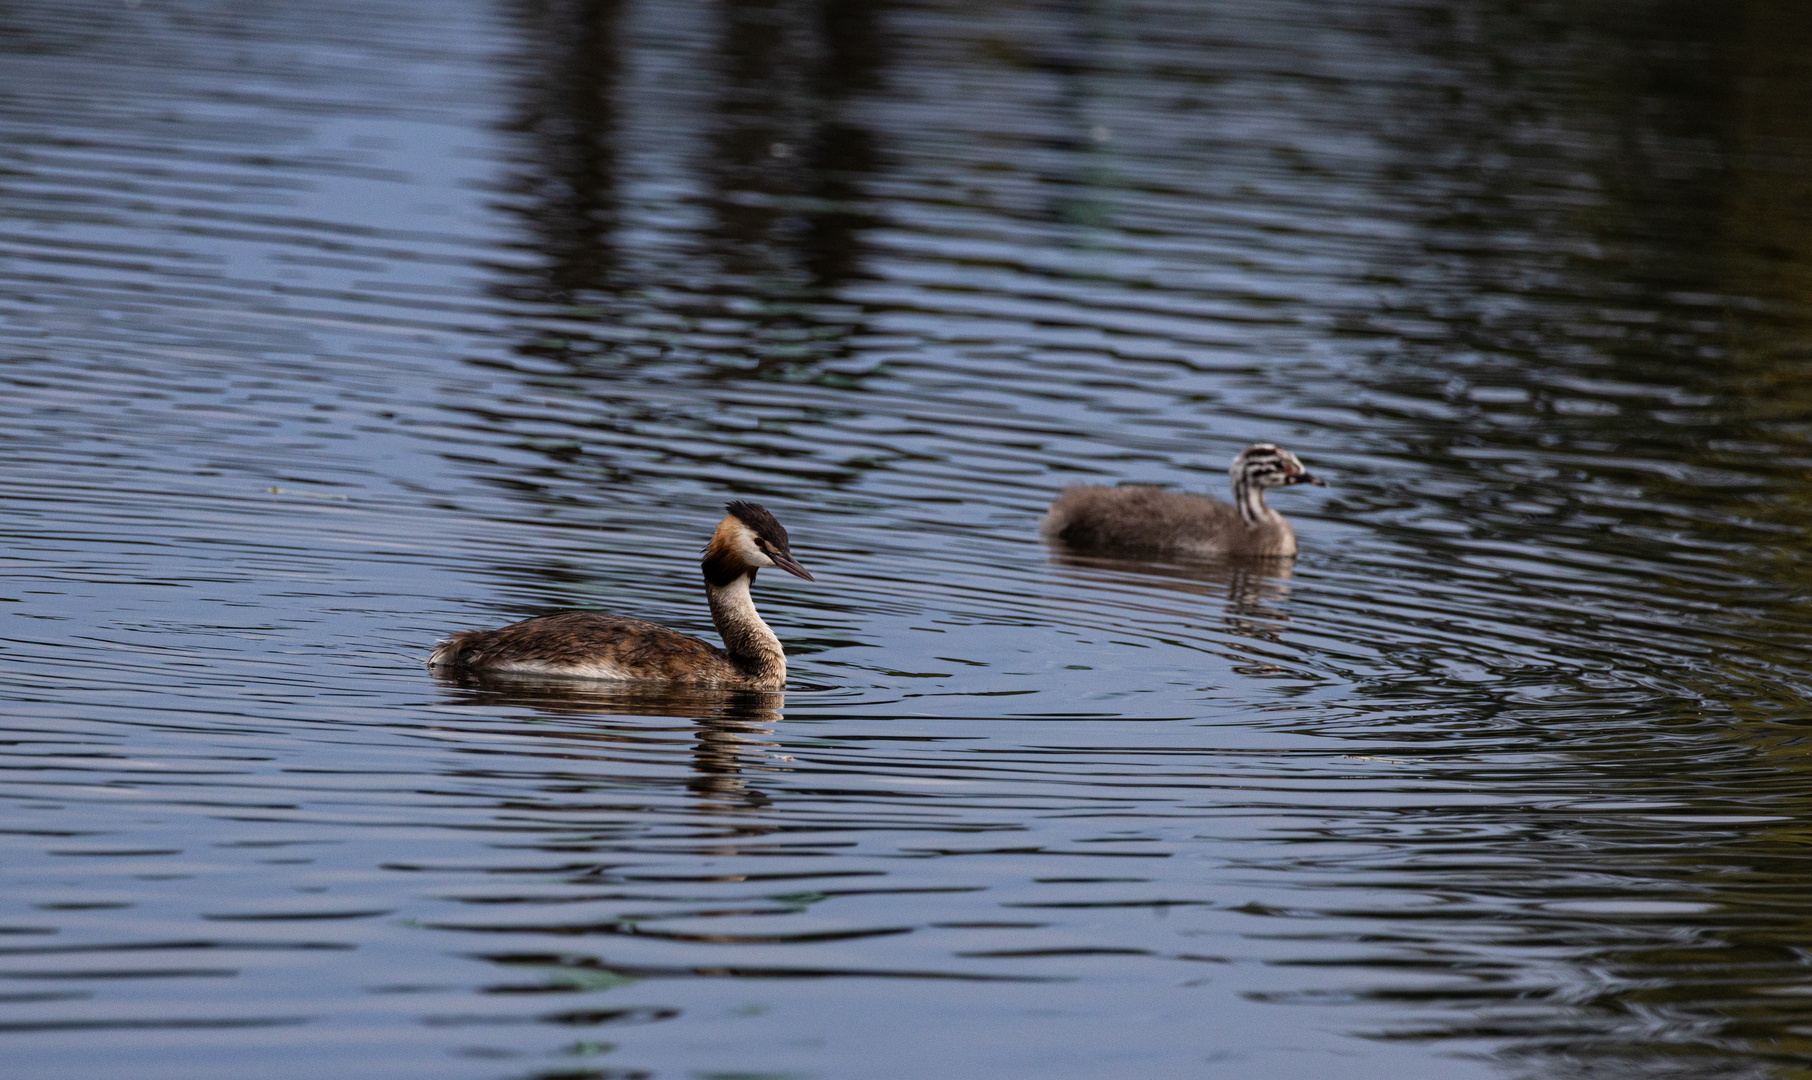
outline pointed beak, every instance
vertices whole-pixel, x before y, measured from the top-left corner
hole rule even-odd
[[[768,556],[778,568],[808,581],[815,581],[814,576],[800,564],[788,553],[769,551]]]
[[[1305,471],[1288,477],[1287,483],[1292,485],[1305,483],[1317,486],[1328,486],[1325,481]]]

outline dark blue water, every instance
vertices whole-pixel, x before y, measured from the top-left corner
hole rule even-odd
[[[34,1079],[1011,1077],[1794,1078],[1812,1061],[1807,531],[1812,515],[1812,21],[1800,5],[1058,2],[988,5],[840,0],[207,3],[22,0],[0,6],[0,670],[0,1075]],[[763,575],[756,598],[792,654],[783,697],[437,680],[421,662],[441,634],[577,605],[640,615],[709,636],[695,554],[731,497],[772,508],[818,583]],[[1222,492],[1228,457],[1258,438],[1288,445],[1333,486],[1273,495],[1303,540],[1293,567],[1081,558],[1038,541],[1037,515],[1066,483],[1137,481]]]

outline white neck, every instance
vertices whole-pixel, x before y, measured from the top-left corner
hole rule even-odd
[[[750,589],[753,575],[745,573],[722,587],[706,583],[706,591],[714,622],[724,642],[726,652],[742,666],[754,669],[762,675],[784,680],[786,670],[785,655],[778,638],[760,616],[753,603]]]
[[[1235,505],[1246,525],[1250,527],[1279,518],[1278,514],[1265,503],[1262,485],[1245,482],[1241,479],[1235,479],[1232,486]]]

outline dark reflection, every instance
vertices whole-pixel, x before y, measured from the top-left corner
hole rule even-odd
[[[1162,579],[1166,591],[1190,596],[1223,597],[1228,615],[1284,622],[1289,620],[1279,606],[1291,595],[1288,584],[1294,573],[1293,561],[1284,559],[1246,560],[1189,560],[1155,561],[1084,554],[1058,548],[1050,552],[1050,564],[1066,571],[1065,576],[1103,584],[1125,583],[1130,579]]]
[[[834,396],[861,388],[873,372],[850,343],[867,329],[867,315],[839,293],[865,274],[865,236],[877,222],[864,186],[883,161],[875,133],[859,119],[858,98],[877,89],[890,54],[880,26],[888,5],[860,0],[751,0],[627,6],[606,0],[514,0],[508,7],[521,32],[511,130],[520,151],[505,207],[525,221],[535,263],[500,272],[493,292],[513,302],[520,366],[494,396],[454,404],[480,438],[513,438],[534,457],[534,466],[478,471],[478,479],[538,508],[557,508],[578,490],[623,490],[665,475],[707,472],[718,486],[754,496],[790,488],[796,480],[832,487],[854,483],[883,457],[869,450],[826,462],[794,430],[855,418],[859,411]],[[749,382],[805,384],[826,392],[806,404],[780,406]],[[692,51],[677,59],[667,53],[677,41]]]
[[[1502,1040],[1509,1063],[1539,1062],[1542,1076],[1756,1076],[1804,1058],[1806,922],[1780,910],[1777,898],[1812,890],[1793,824],[1812,812],[1803,792],[1805,593],[1812,583],[1803,537],[1812,523],[1806,417],[1812,414],[1812,352],[1806,347],[1806,303],[1812,296],[1812,111],[1786,103],[1812,100],[1812,9],[1793,4],[1479,4],[1426,12],[1397,28],[1438,70],[1392,113],[1411,121],[1387,135],[1402,160],[1393,178],[1418,202],[1420,251],[1377,272],[1395,287],[1391,307],[1362,321],[1396,336],[1369,380],[1381,403],[1372,417],[1415,430],[1412,451],[1454,482],[1457,494],[1421,493],[1441,527],[1416,535],[1429,571],[1477,577],[1491,555],[1542,554],[1551,566],[1520,562],[1511,580],[1524,630],[1541,636],[1542,664],[1526,649],[1495,657],[1472,643],[1473,611],[1439,610],[1395,644],[1402,673],[1367,690],[1397,703],[1446,695],[1481,725],[1566,725],[1592,740],[1570,756],[1633,808],[1521,825],[1514,858],[1499,844],[1471,852],[1498,870],[1479,879],[1480,894],[1520,900],[1522,914],[1503,917],[1499,941],[1532,948],[1563,943],[1571,968],[1550,983],[1480,991],[1477,1014],[1403,1037]],[[1564,714],[1528,707],[1536,699],[1569,702]],[[1437,928],[1421,939],[1433,951],[1452,939]],[[1552,1001],[1553,1008],[1521,1013],[1511,1002]]]
[[[782,720],[785,693],[660,687],[492,673],[436,674],[451,704],[531,710],[538,714],[560,718],[650,716],[690,718],[696,726],[689,789],[700,798],[700,810],[750,809],[766,805],[771,798],[752,784],[761,774],[785,772],[791,757],[778,753],[778,743],[771,741],[772,725]],[[563,726],[559,738],[585,738],[586,734]],[[594,737],[607,740],[616,736],[602,731]]]
[[[514,208],[528,220],[543,262],[538,287],[526,295],[558,304],[575,306],[618,286],[613,236],[621,221],[617,95],[626,59],[622,47],[622,0],[516,0],[507,7],[533,51],[517,67],[524,72],[519,108],[510,126],[534,151],[537,168],[518,172],[510,194]],[[524,298],[523,288],[504,288],[506,295]]]
[[[719,39],[723,84],[719,92],[708,171],[713,185],[714,240],[725,273],[752,282],[773,298],[827,296],[861,270],[860,234],[876,222],[865,208],[861,180],[879,165],[873,132],[851,120],[850,101],[856,94],[877,88],[885,56],[879,25],[888,5],[867,0],[725,0],[720,7],[724,30]]]
[[[1290,619],[1283,609],[1289,597],[1293,563],[1285,559],[1249,560],[1151,561],[1080,554],[1058,548],[1050,552],[1050,563],[1067,579],[1086,583],[1098,592],[1137,591],[1140,599],[1128,602],[1148,614],[1197,622],[1214,601],[1219,601],[1222,628],[1231,635],[1264,643],[1258,647],[1233,646],[1234,672],[1247,675],[1269,675],[1287,672],[1275,661],[1284,657],[1267,650],[1286,645],[1282,637]],[[1162,605],[1149,597],[1155,584],[1163,591]]]
[[[1666,559],[1654,540],[1688,524],[1696,541],[1804,587],[1803,559],[1779,560],[1781,529],[1812,526],[1812,495],[1799,466],[1812,373],[1804,343],[1803,305],[1812,294],[1812,113],[1782,106],[1807,94],[1812,15],[1793,5],[1752,3],[1717,12],[1686,3],[1568,7],[1476,3],[1404,29],[1444,70],[1400,111],[1418,122],[1394,132],[1404,185],[1425,195],[1421,258],[1380,273],[1403,283],[1399,307],[1378,318],[1380,328],[1424,318],[1439,324],[1437,336],[1413,335],[1385,357],[1378,387],[1401,400],[1443,400],[1454,414],[1418,417],[1425,445],[1482,476],[1467,517],[1500,534]],[[1628,490],[1609,515],[1598,492],[1611,483]]]
[[[1375,497],[1365,511],[1420,548],[1427,572],[1477,576],[1496,558],[1535,554],[1506,584],[1528,608],[1520,617],[1572,653],[1550,675],[1583,691],[1607,678],[1591,669],[1608,657],[1653,663],[1639,678],[1669,685],[1682,700],[1763,698],[1786,708],[1800,705],[1798,685],[1775,676],[1808,641],[1795,594],[1812,584],[1798,537],[1812,524],[1803,419],[1812,372],[1803,342],[1812,224],[1809,114],[1776,106],[1812,93],[1812,22],[1782,5],[1746,4],[1731,18],[1689,5],[1513,5],[1481,2],[1403,16],[1391,33],[1420,51],[1428,74],[1402,89],[1379,138],[1397,158],[1387,177],[1415,220],[1414,251],[1379,250],[1374,279],[1390,286],[1388,304],[1357,319],[1353,328],[1391,336],[1362,380],[1372,393],[1368,422],[1406,431],[1399,461],[1433,467],[1404,512],[1401,490]],[[1470,638],[1464,619],[1444,611],[1432,622],[1449,657]],[[1583,634],[1575,610],[1584,589],[1617,611]],[[1423,654],[1445,683],[1449,665],[1414,645],[1399,655]],[[1507,674],[1528,664],[1513,648],[1494,668]],[[1704,665],[1662,658],[1707,653]]]
[[[1052,112],[1062,125],[1062,134],[1051,140],[1046,148],[1060,153],[1045,156],[1039,176],[1046,190],[1045,214],[1050,220],[1079,227],[1077,231],[1110,225],[1111,205],[1106,196],[1113,184],[1101,155],[1114,138],[1111,128],[1091,117],[1092,81],[1104,78],[1105,20],[1110,17],[1094,0],[1047,0],[1042,7],[1054,24],[1044,46],[1023,60],[1056,84]]]
[[[778,306],[770,331],[776,348],[811,349],[813,336],[838,329],[792,307],[832,297],[840,286],[862,273],[862,233],[877,222],[867,207],[862,181],[881,164],[873,133],[854,119],[853,99],[877,87],[886,55],[879,24],[887,5],[859,0],[737,0],[720,5],[717,72],[691,72],[685,98],[662,99],[662,86],[638,86],[633,95],[620,81],[637,56],[626,51],[621,0],[520,0],[511,7],[528,46],[519,63],[521,104],[511,126],[531,154],[511,190],[513,208],[530,222],[543,263],[530,278],[502,288],[511,297],[552,302],[583,318],[632,315],[648,299],[646,271],[671,270],[675,315],[704,315],[714,294],[732,289]],[[643,147],[624,145],[625,113],[679,110],[700,96],[712,104],[702,157],[686,163],[709,182],[711,277],[701,282],[697,267],[646,266],[635,279],[619,276],[614,237],[624,226],[622,157]],[[640,15],[680,26],[697,13],[684,4],[653,7]],[[688,175],[659,177],[667,191],[684,190]],[[608,342],[568,341],[568,349],[608,349]],[[545,341],[528,349],[541,356],[552,344]]]

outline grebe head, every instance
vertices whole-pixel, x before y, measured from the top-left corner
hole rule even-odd
[[[1305,483],[1325,487],[1326,482],[1310,474],[1296,456],[1289,451],[1270,443],[1255,443],[1240,452],[1231,463],[1230,472],[1234,488],[1287,486]]]
[[[706,577],[712,584],[722,586],[760,568],[775,567],[809,581],[816,579],[791,556],[787,531],[765,508],[751,502],[735,501],[726,505],[727,515],[717,526],[701,560]]]

